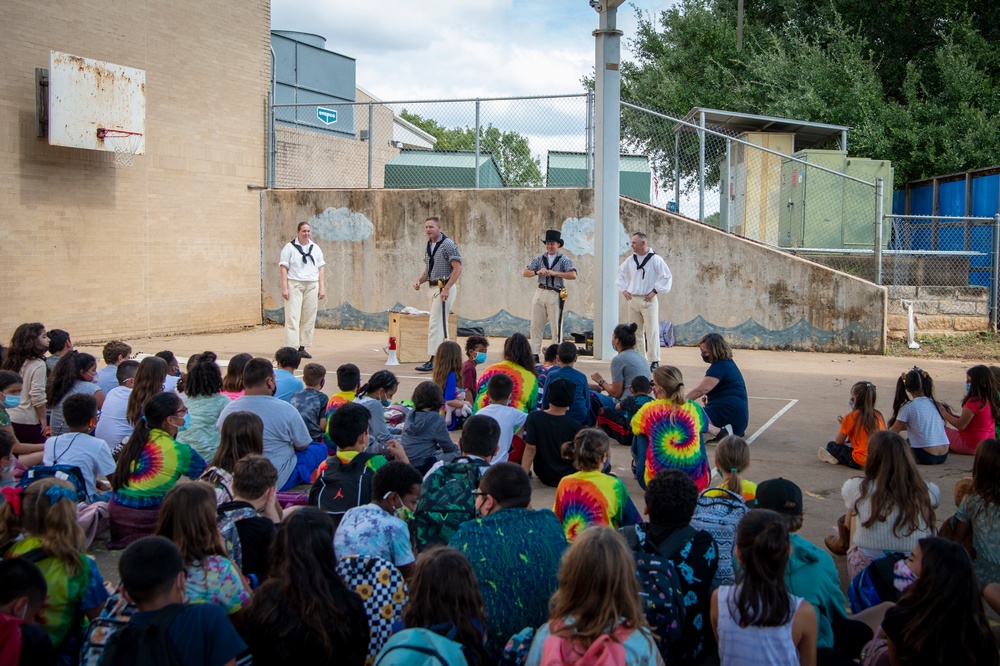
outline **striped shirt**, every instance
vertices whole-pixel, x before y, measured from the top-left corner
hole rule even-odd
[[[449,278],[452,271],[451,261],[458,261],[460,264],[462,260],[456,243],[442,233],[436,244],[428,240],[424,257],[425,271],[428,282],[433,282],[441,278]]]
[[[548,269],[557,272],[568,272],[577,270],[571,260],[560,252],[553,256],[543,253],[531,261],[527,267],[528,270],[537,271],[544,269]],[[552,277],[539,275],[537,284],[556,289],[562,289],[564,285],[564,279],[560,277]]]

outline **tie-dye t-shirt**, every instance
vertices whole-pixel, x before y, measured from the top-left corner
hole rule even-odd
[[[191,446],[174,440],[167,432],[153,428],[138,460],[132,463],[127,484],[115,490],[114,497],[117,503],[130,508],[142,509],[158,507],[166,494],[183,475],[197,481],[206,467],[206,462]]]
[[[487,391],[489,379],[496,374],[504,374],[511,378],[514,384],[509,406],[528,413],[536,407],[538,396],[538,383],[535,374],[512,362],[506,360],[490,366],[483,373],[479,379],[477,387],[477,397],[472,409],[476,412],[490,403]]]
[[[560,481],[557,489],[553,510],[562,525],[568,540],[572,540],[585,529],[593,525],[609,526],[615,529],[641,522],[641,516],[633,503],[623,482],[616,477],[595,470],[575,473],[565,477]]]
[[[72,628],[72,624],[78,610],[86,612],[99,606],[109,597],[104,585],[102,576],[93,558],[81,553],[82,568],[74,574],[70,574],[67,564],[62,560],[51,557],[44,558],[37,562],[48,584],[47,594],[41,612],[41,624],[54,645],[58,645]],[[17,557],[41,547],[42,541],[37,537],[29,537],[14,543],[6,557]]]
[[[649,441],[645,460],[644,481],[646,485],[661,470],[671,468],[682,470],[693,480],[700,492],[708,487],[711,479],[708,458],[700,434],[707,431],[708,419],[700,404],[690,401],[679,407],[666,400],[658,399],[642,406],[631,421],[634,435],[646,435]]]

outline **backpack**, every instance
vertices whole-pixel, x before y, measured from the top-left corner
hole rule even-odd
[[[236,525],[238,521],[248,518],[257,517],[257,512],[251,507],[244,507],[219,513],[217,520],[217,526],[223,538],[230,557],[238,566],[242,568],[242,545]]]
[[[614,409],[607,407],[602,407],[598,413],[596,423],[596,427],[601,430],[606,434],[614,441],[620,444],[631,446],[632,440],[632,434],[629,422]]]
[[[711,488],[700,494],[690,526],[698,530],[704,530],[710,533],[715,540],[718,548],[718,568],[712,583],[713,590],[722,585],[734,584],[735,578],[732,560],[736,526],[742,518],[749,511],[742,496],[725,488]],[[723,496],[706,496],[708,492],[721,493]]]
[[[474,493],[478,487],[481,475],[490,465],[487,461],[462,457],[443,465],[424,480],[413,518],[408,524],[416,546],[416,551],[420,552],[433,545],[447,545],[462,522],[477,518]]]
[[[125,625],[112,636],[105,647],[101,666],[130,666],[134,665],[149,666],[175,666],[181,664],[174,647],[168,636],[168,630],[174,620],[186,607],[182,604],[174,604],[161,609],[148,624],[137,626],[130,622]]]
[[[572,638],[553,634],[545,638],[542,647],[540,666],[627,666],[627,654],[623,643],[633,631],[619,627],[615,629],[616,639],[608,634],[603,634],[592,643],[582,655],[574,645]]]
[[[332,456],[327,460],[328,467],[312,486],[309,493],[309,505],[317,506],[328,513],[338,525],[346,511],[370,502],[372,498],[372,482],[374,474],[366,463],[376,455],[368,452],[361,452],[345,465],[336,456]]]
[[[36,481],[49,478],[61,479],[72,484],[77,495],[77,502],[86,503],[90,501],[83,475],[78,466],[54,464],[56,465],[38,465],[28,468],[21,477],[18,486],[25,489]]]
[[[848,597],[852,613],[856,613],[884,602],[896,602],[901,594],[894,584],[895,577],[894,567],[899,560],[905,559],[905,555],[901,553],[896,553],[876,559],[863,569],[851,582],[848,587]]]
[[[20,661],[23,638],[21,627],[26,621],[4,613],[0,613],[0,646],[4,646],[0,653],[0,666],[18,666]]]
[[[395,633],[386,643],[375,659],[374,666],[469,666],[462,645],[429,629],[423,628],[410,628]]]
[[[683,641],[682,633],[685,617],[684,593],[681,584],[681,577],[672,559],[698,532],[689,526],[677,530],[655,550],[646,540],[645,536],[633,525],[621,529],[636,562],[636,573],[640,586],[640,597],[646,619],[657,638],[657,647],[664,660],[676,657],[681,648],[676,646]]]

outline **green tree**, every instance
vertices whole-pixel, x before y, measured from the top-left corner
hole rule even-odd
[[[480,151],[484,154],[490,154],[496,162],[503,181],[510,187],[539,187],[544,185],[544,179],[540,167],[540,160],[532,157],[527,138],[516,132],[504,132],[490,124],[485,127],[480,127]],[[475,129],[467,127],[463,128],[447,128],[432,119],[426,118],[403,109],[400,117],[422,129],[436,138],[435,151],[471,151],[475,149]]]
[[[698,106],[850,126],[851,153],[894,162],[897,182],[1000,163],[1000,46],[1000,4],[992,0],[886,0],[876,4],[854,0],[746,0],[744,50],[736,51],[736,0],[686,0],[655,17],[641,14],[637,35],[629,44],[635,60],[622,66],[622,97],[629,102],[679,117]],[[661,171],[672,171],[673,133],[647,114],[627,113],[623,115],[623,136],[648,151]],[[691,155],[684,155],[681,162],[691,176]]]

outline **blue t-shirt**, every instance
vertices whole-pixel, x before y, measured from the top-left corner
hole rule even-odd
[[[169,626],[168,635],[180,663],[190,666],[221,666],[235,658],[248,648],[246,644],[233,627],[224,610],[219,606],[212,604],[186,605]],[[151,621],[156,615],[157,611],[135,613],[129,621],[130,625],[145,624]]]
[[[286,402],[290,402],[293,395],[304,389],[304,383],[293,374],[278,367],[274,372],[276,387],[275,397]]]
[[[575,389],[573,401],[568,410],[566,415],[582,424],[590,423],[590,409],[589,386],[586,376],[581,371],[569,366],[560,366],[551,369],[548,373],[546,382],[550,387],[552,382],[559,378],[565,379],[574,384]],[[542,398],[542,409],[548,409],[549,405],[548,392]]]
[[[718,384],[707,393],[707,401],[705,410],[714,426],[732,425],[735,434],[741,435],[745,432],[749,419],[747,390],[741,372],[732,359],[720,359],[711,364],[706,372],[706,376],[718,379]]]

